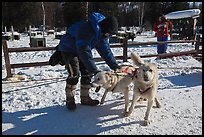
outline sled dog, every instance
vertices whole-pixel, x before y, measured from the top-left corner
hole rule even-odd
[[[125,102],[125,106],[124,113],[127,112],[127,108],[129,103],[129,96],[128,98],[129,90],[129,86],[133,79],[132,75],[135,69],[133,66],[126,65],[122,65],[119,71],[118,72],[106,71],[102,71],[98,73],[94,76],[94,80],[92,82],[92,87],[99,87],[99,86],[104,88],[105,90],[105,91],[102,97],[100,104],[103,104],[105,100],[106,96],[108,92],[123,92],[124,94]]]
[[[157,66],[155,63],[145,62],[142,58],[141,60],[140,56],[135,53],[131,53],[131,58],[134,64],[140,68],[135,69],[133,76],[133,83],[134,87],[133,92],[133,97],[128,111],[124,113],[124,116],[129,116],[132,112],[136,103],[139,98],[143,98],[147,99],[147,107],[144,119],[144,123],[145,125],[149,125],[151,122],[151,120],[149,120],[149,116],[154,100],[156,104],[157,109],[158,108],[162,107],[156,95],[157,94],[158,82],[158,71]]]

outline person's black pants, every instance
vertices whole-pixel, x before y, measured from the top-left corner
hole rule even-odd
[[[61,54],[62,58],[65,63],[65,68],[67,69],[68,73],[68,78],[66,80],[67,84],[72,85],[76,85],[78,83],[80,74],[81,72],[81,79],[80,81],[82,85],[85,85],[90,84],[91,80],[91,76],[87,69],[86,69],[84,65],[80,60],[80,59],[72,54],[65,52],[61,52]]]

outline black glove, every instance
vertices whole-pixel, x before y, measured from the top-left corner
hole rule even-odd
[[[98,70],[94,72],[93,75],[94,76],[98,73],[102,71]]]
[[[50,57],[49,61],[49,65],[54,66],[58,64],[62,65],[66,65],[65,64],[61,56],[61,55],[60,51],[55,51],[53,55]]]
[[[112,70],[117,71],[119,69],[121,69],[121,66],[118,65]]]

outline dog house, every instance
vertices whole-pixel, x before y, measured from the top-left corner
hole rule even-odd
[[[54,30],[48,30],[47,35],[54,35]]]
[[[7,35],[3,35],[2,38],[2,40],[7,40],[7,41],[11,39],[11,36]]]
[[[14,40],[20,40],[20,35],[14,35]]]
[[[37,35],[37,32],[32,31],[34,32],[30,31],[32,32],[28,33],[28,36],[32,35],[31,36],[33,37]]]
[[[30,38],[30,47],[46,47],[46,43],[45,38],[37,38],[33,37],[35,38]]]
[[[60,38],[64,35],[60,34],[56,34],[58,35],[55,35],[55,39],[62,39]]]
[[[56,32],[55,37],[55,39],[61,39],[61,37],[67,32],[64,31],[60,31],[62,32]]]
[[[20,34],[18,32],[14,32],[13,35],[14,40],[20,40]]]
[[[12,36],[11,38],[11,33],[7,33],[9,32],[6,33],[2,35],[2,40],[8,40],[6,41],[11,40]]]
[[[190,39],[195,38],[196,30],[195,32],[196,28],[197,18],[199,18],[201,13],[200,9],[191,9],[187,10],[183,10],[179,11],[171,12],[165,15],[166,18],[172,21],[173,25],[173,37],[176,37],[176,39]],[[175,34],[177,35],[174,35]]]

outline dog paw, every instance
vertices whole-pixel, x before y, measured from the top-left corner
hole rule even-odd
[[[157,103],[156,108],[161,108],[161,106],[162,105],[158,104]]]
[[[123,112],[123,116],[127,117],[128,116],[132,113],[128,112]]]
[[[100,105],[103,105],[104,103],[105,102],[100,102]]]
[[[151,121],[152,120],[144,120],[144,125],[146,126],[150,125]]]

